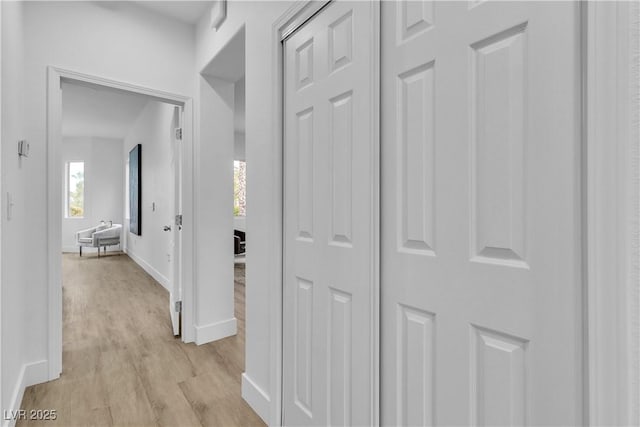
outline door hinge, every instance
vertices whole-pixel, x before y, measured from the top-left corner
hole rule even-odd
[[[181,227],[183,223],[182,216],[182,214],[179,214],[175,216],[175,225]]]
[[[181,141],[183,137],[183,129],[181,128],[175,128],[175,139]]]
[[[182,312],[182,301],[176,301],[175,304],[175,312],[180,313]]]

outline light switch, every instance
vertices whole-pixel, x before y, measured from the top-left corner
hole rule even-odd
[[[22,140],[18,141],[18,155],[21,157],[28,157],[29,153],[29,143],[25,140]]]

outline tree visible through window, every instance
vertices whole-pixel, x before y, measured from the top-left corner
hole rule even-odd
[[[67,217],[84,217],[84,162],[69,162],[67,169]]]
[[[246,216],[246,162],[242,161],[234,161],[234,216]]]

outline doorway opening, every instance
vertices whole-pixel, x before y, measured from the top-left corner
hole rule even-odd
[[[234,254],[234,287],[235,317],[239,320],[240,326],[246,322],[246,269],[247,237],[246,219],[247,213],[247,171],[245,135],[245,80],[244,76],[234,83],[234,149],[233,166],[234,170],[233,181],[234,200],[233,207],[234,218],[233,229],[234,244],[233,248]],[[244,335],[244,329],[239,329],[240,333]]]
[[[26,391],[22,406],[27,409],[56,406],[46,399],[63,394],[65,399],[83,404],[67,406],[58,413],[58,419],[83,424],[94,423],[103,416],[112,424],[152,425],[160,419],[171,425],[197,424],[222,425],[232,422],[239,425],[261,425],[260,419],[237,394],[230,399],[228,393],[242,373],[240,348],[234,339],[196,346],[188,344],[197,338],[193,315],[193,288],[184,285],[179,296],[182,301],[182,339],[166,339],[171,333],[171,325],[167,317],[166,292],[159,307],[156,301],[151,313],[144,313],[149,301],[142,301],[139,295],[129,295],[132,289],[126,282],[126,273],[132,273],[143,286],[164,292],[140,267],[123,255],[97,258],[97,252],[82,257],[99,267],[97,280],[111,280],[118,285],[104,291],[117,294],[115,301],[124,301],[124,308],[115,303],[95,305],[97,311],[105,312],[107,320],[99,327],[83,327],[80,323],[76,331],[87,340],[107,329],[119,342],[106,340],[97,346],[83,346],[81,338],[75,351],[64,351],[65,366],[72,366],[60,380],[38,385]],[[59,172],[62,159],[62,84],[71,81],[92,86],[105,86],[152,97],[156,101],[167,102],[182,109],[182,158],[180,162],[182,213],[183,217],[179,272],[181,283],[193,283],[194,223],[193,200],[192,101],[188,98],[50,67],[49,72],[48,98],[49,184],[49,215],[50,329],[49,333],[50,379],[58,378],[62,370],[62,235],[60,226],[64,209],[61,194],[64,174]],[[169,125],[158,132],[175,131],[175,110],[172,106],[169,112]],[[81,282],[87,283],[86,269],[79,268],[73,271]],[[131,164],[136,162],[128,147],[122,151]],[[142,140],[142,168],[149,153]],[[145,219],[149,214],[142,211],[142,236],[145,236]],[[112,269],[110,263],[124,263],[120,268]],[[119,333],[127,334],[128,342],[120,340]],[[142,182],[156,181],[143,175]],[[132,304],[136,309],[133,317],[128,317],[131,311]],[[153,204],[146,203],[147,209],[153,209]],[[74,253],[75,260],[79,260],[79,253]],[[161,317],[163,322],[153,322]]]
[[[151,295],[158,294],[162,309],[154,322],[167,326],[169,316],[171,328],[165,328],[166,335],[179,336],[181,327],[180,313],[173,302],[180,299],[180,256],[181,168],[181,137],[182,107],[148,96],[97,85],[78,84],[72,81],[62,81],[61,151],[63,179],[62,203],[64,210],[61,223],[62,237],[62,281],[64,296],[63,353],[78,337],[73,325],[94,323],[94,339],[116,342],[127,337],[127,329],[126,323],[136,315],[136,305],[141,304],[150,318],[155,312],[145,301],[153,301]],[[111,275],[102,278],[98,273],[105,268],[129,273],[129,277],[113,281]],[[146,275],[139,270],[130,270],[126,261],[105,261],[105,256],[122,256],[136,264]],[[121,291],[126,295],[116,295],[123,280],[126,284]],[[82,323],[73,315],[85,312]],[[118,307],[121,316],[113,316],[113,307]],[[170,303],[161,302],[168,297],[164,290],[168,291]],[[107,306],[109,310],[97,310],[100,305]],[[138,302],[134,296],[145,293]],[[81,276],[85,284],[76,283]],[[138,319],[137,323],[145,323],[147,319]],[[122,330],[112,334],[119,326]],[[145,281],[152,286],[143,286]]]
[[[49,234],[48,238],[50,288],[49,377],[54,380],[62,373],[63,333],[63,270],[65,287],[90,269],[129,268],[121,265],[125,259],[138,269],[132,273],[165,288],[170,293],[159,320],[170,326],[167,335],[180,335],[180,302],[191,290],[183,290],[181,284],[190,273],[181,261],[183,242],[192,237],[181,230],[177,215],[185,215],[184,208],[190,205],[189,191],[182,191],[192,184],[190,179],[184,179],[182,161],[190,158],[182,153],[190,142],[191,130],[183,116],[191,116],[191,102],[188,98],[50,67],[49,72],[48,138],[49,144]],[[65,343],[74,338],[67,328],[73,309],[64,316]],[[64,289],[65,305],[73,292]],[[121,302],[129,297],[126,293],[115,299]],[[140,324],[130,324],[128,328],[136,330]],[[120,323],[127,324],[127,316],[123,315]],[[107,329],[119,322],[111,320]],[[114,300],[109,308],[119,305]],[[119,263],[109,267],[107,263]],[[99,335],[99,327],[93,332]]]

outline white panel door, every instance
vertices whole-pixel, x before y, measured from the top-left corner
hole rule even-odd
[[[285,91],[284,228],[285,232],[284,299],[284,358],[283,376],[284,424],[289,425],[367,425],[371,424],[372,370],[372,242],[373,149],[372,118],[371,18],[375,4],[367,2],[339,2],[331,3],[285,41]]]
[[[382,181],[381,294],[382,325],[382,420],[385,425],[578,425],[582,420],[581,262],[580,243],[580,107],[579,4],[554,2],[457,2],[401,1],[382,4]]]
[[[177,224],[174,216],[182,213],[182,190],[182,179],[181,175],[182,169],[182,141],[177,139],[174,132],[172,139],[172,151],[170,172],[173,183],[173,188],[168,188],[170,206],[172,207],[168,212],[167,224],[171,227],[170,234],[170,244],[168,258],[170,268],[169,269],[170,290],[169,309],[172,325],[173,332],[175,336],[181,335],[181,312],[176,310],[176,302],[181,301],[181,282],[180,278],[181,244],[181,225]],[[175,107],[171,131],[182,126],[183,107]]]

